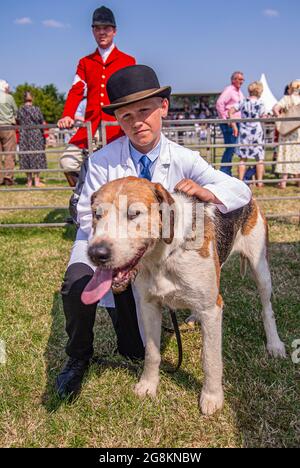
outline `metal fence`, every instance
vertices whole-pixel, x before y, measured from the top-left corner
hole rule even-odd
[[[264,146],[266,150],[275,150],[281,145],[299,145],[300,142],[288,141],[275,141],[275,121],[292,121],[296,120],[300,122],[300,118],[269,118],[267,119],[240,119],[222,120],[210,119],[176,120],[164,120],[163,125],[163,133],[171,140],[195,150],[199,150],[202,157],[208,161],[212,166],[219,168],[223,166],[237,166],[240,162],[226,163],[221,163],[220,149],[228,147],[255,146],[237,144],[225,145],[220,127],[221,123],[262,122],[264,130]],[[58,185],[40,188],[11,187],[0,189],[0,198],[2,193],[15,192],[51,192],[72,191],[71,187]],[[0,210],[5,212],[12,211],[51,210],[66,210],[68,206],[41,205],[37,206],[24,204],[16,206],[0,206]],[[64,223],[0,223],[0,228],[11,227],[61,227],[68,226]],[[60,145],[64,140],[64,135],[68,132],[64,130],[58,130],[56,125],[48,125],[23,126],[22,129],[40,128],[52,129],[56,132],[57,144]],[[274,202],[291,200],[295,201],[300,200],[300,195],[291,196],[279,196],[257,197],[258,202]],[[14,174],[41,172],[49,175],[60,174],[64,171],[59,168],[57,163],[57,168],[39,170],[27,170],[15,169]],[[82,126],[87,128],[88,140],[88,154],[93,153],[93,141],[90,121],[82,124],[76,124],[76,128]],[[106,145],[106,126],[119,125],[115,122],[102,122],[100,131],[101,137],[101,146]],[[297,211],[266,215],[271,218],[281,217],[297,217],[300,221],[300,209],[297,207]],[[274,178],[264,179],[258,181],[268,185],[276,184],[283,179]],[[66,148],[47,149],[46,150],[47,155],[55,154],[64,153]],[[277,162],[273,160],[264,160],[263,165],[273,167]],[[287,182],[300,182],[300,178],[288,178]],[[1,126],[2,130],[14,128],[18,126]],[[17,151],[17,154],[35,153],[32,151]],[[254,166],[256,162],[246,162],[246,166]],[[1,158],[11,152],[0,152]],[[299,147],[299,170],[300,174],[300,146]],[[63,180],[56,177],[55,180]],[[0,173],[6,172],[1,169]]]

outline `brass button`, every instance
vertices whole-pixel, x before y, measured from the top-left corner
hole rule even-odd
[[[104,88],[106,86],[103,84],[101,84],[101,87]]]
[[[99,95],[102,97],[104,97],[104,94],[102,93]]]
[[[101,102],[100,105],[103,106],[104,106],[104,103]]]

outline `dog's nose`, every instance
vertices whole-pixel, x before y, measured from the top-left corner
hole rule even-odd
[[[88,253],[92,260],[100,261],[101,263],[105,263],[109,261],[111,257],[111,248],[105,242],[101,242],[101,243],[90,246],[88,250]]]

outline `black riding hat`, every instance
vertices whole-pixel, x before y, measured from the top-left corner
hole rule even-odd
[[[100,6],[102,7],[96,9],[93,14],[92,22],[92,26],[103,25],[108,25],[112,26],[116,28],[116,24],[113,12],[108,8],[104,6]]]
[[[171,91],[171,87],[169,86],[160,87],[158,79],[153,69],[145,65],[133,65],[120,69],[111,76],[107,82],[107,91],[109,99],[111,103],[110,105],[103,106],[103,111],[110,115],[114,115],[114,111],[129,104],[133,103],[152,97],[156,97],[169,98]]]

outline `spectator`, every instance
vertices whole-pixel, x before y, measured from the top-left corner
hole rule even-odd
[[[15,184],[13,172],[15,165],[15,155],[17,142],[16,141],[16,132],[14,129],[8,130],[1,129],[1,126],[16,125],[17,107],[13,97],[9,93],[9,84],[4,80],[0,80],[0,151],[1,163],[0,168],[3,169],[3,161],[1,152],[10,152],[4,155],[4,168],[5,172],[2,178],[2,172],[0,173],[1,185],[5,185],[10,186]]]
[[[207,125],[203,125],[203,123],[200,128],[199,137],[200,135],[200,141],[203,142],[207,140],[208,133],[207,129]]]
[[[221,94],[218,99],[216,104],[216,108],[218,113],[218,117],[223,120],[229,117],[228,113],[230,108],[244,99],[243,93],[240,89],[244,81],[244,76],[242,72],[238,71],[232,74],[231,79],[231,85],[227,86]],[[233,130],[231,126],[227,124],[219,124],[224,138],[224,144],[235,144],[238,138],[233,135]],[[231,163],[233,155],[235,151],[235,147],[229,147],[225,149],[222,158],[222,163]],[[222,166],[220,170],[231,176],[231,166]],[[236,112],[233,114],[233,118],[240,118],[241,115],[240,112]]]
[[[299,123],[299,127],[287,135],[281,135],[279,132],[279,143],[293,142],[299,144],[281,145],[279,146],[277,162],[275,172],[281,175],[282,180],[278,185],[279,188],[284,189],[286,188],[286,179],[288,178],[288,174],[292,174],[299,178],[300,172],[300,121]],[[300,80],[295,80],[289,84],[289,94],[283,96],[281,100],[273,107],[273,112],[276,117],[282,116],[293,107],[300,105]],[[298,181],[298,186],[300,186]]]
[[[264,145],[264,133],[262,125],[260,122],[241,122],[239,130],[235,122],[232,124],[233,130],[233,136],[238,137],[238,143],[248,145],[252,144],[256,146],[246,146],[238,148],[237,153],[241,160],[238,170],[240,180],[244,180],[246,169],[245,163],[248,159],[257,161],[256,168],[256,176],[258,180],[263,180],[264,166],[262,162],[264,159],[265,153],[263,143]],[[229,118],[239,110],[241,113],[241,118],[251,118],[255,119],[265,117],[266,112],[263,102],[260,98],[263,91],[263,87],[262,83],[256,81],[248,85],[249,97],[232,107],[229,111]],[[263,183],[258,181],[257,186],[259,187],[263,187]]]
[[[274,132],[274,143],[278,143],[279,141],[279,133],[275,125]],[[278,147],[277,145],[274,149],[273,154],[273,162],[277,161],[278,151]],[[284,96],[289,95],[289,85],[286,85],[284,89]],[[276,174],[275,170],[275,166],[273,163],[271,173],[274,174]]]
[[[20,169],[26,170],[47,169],[47,164],[45,152],[45,142],[44,131],[42,128],[22,129],[22,126],[40,125],[44,123],[44,117],[39,107],[33,105],[33,98],[30,92],[27,90],[24,94],[24,105],[18,110],[17,119],[18,124],[21,126],[20,131],[19,150],[26,152],[32,151],[32,153],[20,154],[19,158],[20,164]],[[27,187],[31,187],[34,179],[35,187],[43,187],[45,184],[40,181],[40,172],[27,172]]]
[[[94,136],[102,120],[109,121],[115,121],[115,118],[104,113],[102,109],[103,106],[109,104],[106,88],[106,83],[111,74],[124,67],[135,64],[135,59],[118,50],[114,43],[114,38],[116,34],[116,22],[112,11],[103,6],[94,11],[92,22],[93,35],[98,46],[95,52],[81,59],[78,65],[77,71],[73,85],[69,92],[66,102],[62,118],[58,121],[58,125],[61,129],[66,128],[71,128],[74,123],[75,112],[81,100],[82,100],[86,91],[87,103],[85,116],[87,121],[90,121],[92,125],[92,134]],[[88,147],[86,128],[80,128],[71,139],[66,151],[61,158],[60,163],[70,186],[75,186],[77,181],[80,168],[84,158],[82,150]],[[107,128],[107,141],[109,142],[119,137],[122,133],[119,126],[111,126]]]

